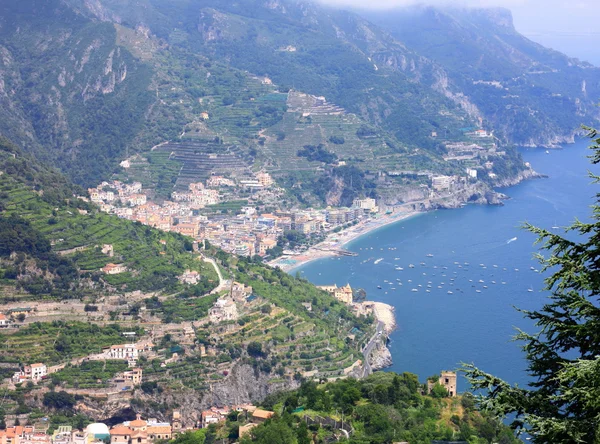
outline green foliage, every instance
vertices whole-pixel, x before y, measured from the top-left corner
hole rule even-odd
[[[474,388],[483,390],[485,394],[478,399],[481,406],[492,413],[502,416],[515,415],[510,426],[518,430],[527,429],[536,443],[598,442],[600,438],[597,420],[599,414],[600,372],[600,342],[598,338],[600,314],[597,304],[600,287],[598,268],[600,257],[600,203],[597,195],[591,222],[587,223],[576,220],[569,229],[569,236],[565,237],[542,228],[526,225],[527,229],[536,234],[547,256],[537,255],[545,270],[553,272],[546,280],[546,289],[551,292],[550,300],[539,310],[521,310],[526,317],[534,321],[539,331],[533,335],[520,330],[516,338],[524,343],[523,348],[528,364],[528,372],[532,379],[528,388],[513,386],[471,365],[465,365],[465,371]],[[587,128],[593,141],[591,159],[593,164],[600,164],[600,138],[597,131]],[[600,178],[592,175],[595,183],[599,183]]]
[[[110,379],[114,377],[116,373],[125,371],[129,368],[125,361],[87,361],[78,366],[68,366],[61,370],[52,374],[52,380],[54,384],[59,383],[64,386],[83,388],[95,388],[104,387]]]
[[[56,392],[52,391],[44,394],[43,399],[43,403],[45,407],[53,408],[58,410],[67,409],[72,409],[75,404],[75,400],[74,396],[64,391]]]
[[[436,382],[433,387],[431,391],[431,396],[435,398],[444,398],[448,396],[448,392],[446,388],[437,382]]]
[[[70,322],[55,321],[43,323],[35,322],[10,335],[0,333],[0,345],[4,351],[2,359],[6,362],[37,362],[42,361],[48,365],[63,362],[66,357],[78,357],[87,355],[91,353],[100,353],[102,348],[123,342],[122,328],[117,325],[109,325],[105,327],[81,322]],[[143,329],[127,329],[127,331],[134,331],[141,335]],[[10,347],[6,346],[10,343]]]
[[[337,160],[337,155],[326,150],[324,148],[322,144],[317,145],[319,146],[310,145],[306,145],[300,150],[297,153],[298,156],[307,158],[307,160],[311,161],[322,162],[328,164],[334,164]]]
[[[153,291],[159,290],[172,292],[184,290],[182,296],[207,293],[216,286],[217,276],[212,267],[198,260],[189,250],[189,239],[173,233],[164,233],[146,226],[102,213],[80,200],[72,197],[76,189],[62,184],[64,178],[23,153],[15,147],[0,141],[0,162],[5,159],[10,163],[16,161],[20,168],[8,168],[0,178],[0,204],[4,211],[0,216],[0,255],[7,256],[13,252],[26,254],[3,277],[13,279],[25,274],[25,279],[19,279],[19,285],[34,295],[50,295],[57,298],[69,298],[80,297],[89,291],[89,285],[81,285],[81,278],[95,282],[94,287],[110,286],[119,290],[130,291],[138,290]],[[132,272],[113,275],[101,275],[100,268],[114,260],[101,252],[97,245],[112,244],[115,252]],[[196,287],[188,290],[177,279],[187,268],[201,272],[201,281]],[[28,258],[34,258],[38,268],[49,271],[52,277],[27,272]],[[55,185],[50,182],[56,177],[60,178]],[[70,248],[80,250],[69,253]],[[39,178],[29,181],[29,176]],[[54,197],[44,199],[47,194]],[[70,254],[58,255],[62,251]]]
[[[519,442],[510,433],[509,429],[493,417],[473,411],[461,411],[456,404],[421,395],[422,387],[414,374],[376,373],[363,380],[343,379],[320,386],[312,381],[305,381],[298,390],[267,399],[264,408],[271,408],[275,405],[283,405],[282,414],[253,429],[251,434],[244,442],[277,442],[267,440],[277,434],[288,437],[290,442],[309,443],[311,434],[308,429],[318,431],[319,437],[325,441],[332,436],[331,424],[320,428],[318,424],[307,426],[303,416],[318,416],[333,421],[340,427],[343,420],[346,427],[352,426],[349,443],[378,444],[403,441],[418,444],[430,444],[433,440],[456,441],[463,439],[469,442],[500,442],[504,444],[515,444]],[[303,411],[291,414],[298,405],[304,407]],[[294,435],[288,435],[285,430],[292,431]]]
[[[176,438],[170,441],[171,444],[204,444],[206,439],[206,429],[198,429],[200,430],[187,431],[178,435]]]

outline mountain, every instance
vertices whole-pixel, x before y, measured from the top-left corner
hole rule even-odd
[[[428,136],[443,127],[448,135],[473,124],[464,110],[429,85],[439,68],[356,15],[296,2],[283,3],[246,0],[238,3],[189,1],[173,3],[142,1],[102,1],[90,2],[47,0],[41,3],[12,1],[3,6],[1,43],[5,56],[1,67],[4,123],[2,132],[27,150],[59,167],[78,183],[89,186],[117,171],[119,162],[135,153],[145,154],[158,143],[192,138],[192,151],[207,152],[206,141],[218,138],[224,142],[220,149],[241,159],[240,165],[251,168],[266,167],[281,175],[283,180],[297,174],[288,172],[288,165],[296,163],[312,171],[316,163],[305,162],[295,151],[276,137],[282,130],[288,134],[305,129],[314,134],[310,144],[322,144],[344,161],[357,163],[362,170],[427,168],[435,171],[446,168],[439,158],[443,145]],[[321,113],[322,121],[298,120],[295,114],[310,112],[311,104],[293,102],[299,93],[325,97],[330,106],[342,108],[342,112]],[[178,180],[169,169],[178,171],[176,162],[162,175],[146,169],[140,173],[161,195],[168,195]],[[346,146],[329,142],[332,137],[348,139]],[[414,148],[426,148],[415,157]],[[290,88],[296,94],[288,100]]]
[[[266,168],[300,200],[311,204],[336,203],[338,198],[316,197],[311,182],[339,183],[344,174],[318,160],[297,155],[305,145],[319,146],[372,180],[379,171],[424,171],[430,174],[460,174],[465,166],[442,160],[447,141],[464,140],[465,129],[484,126],[505,144],[548,145],[571,139],[581,122],[589,123],[599,116],[593,104],[599,93],[597,69],[529,41],[515,31],[509,14],[502,10],[443,10],[432,8],[403,9],[389,14],[353,13],[306,2],[265,0],[164,2],[149,0],[74,0],[10,1],[0,7],[0,132],[31,153],[61,169],[76,183],[90,187],[120,171],[118,163],[129,157],[134,163],[131,175],[162,198],[226,164],[240,172]],[[414,195],[420,183],[410,181],[402,186],[389,180],[376,184],[378,196]],[[198,166],[209,153],[215,153],[218,162],[198,173]],[[366,195],[345,183],[346,196]],[[443,141],[431,135],[444,133]]]
[[[503,9],[446,9],[431,7],[413,7],[382,13],[370,12],[364,14],[410,48],[442,66],[448,77],[442,81],[455,85],[476,108],[475,112],[506,142],[530,146],[543,145],[548,146],[571,141],[581,123],[589,124],[600,119],[600,113],[596,105],[600,92],[600,68],[546,48],[524,37],[515,29],[510,11]]]

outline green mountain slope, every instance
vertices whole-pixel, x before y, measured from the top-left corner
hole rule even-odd
[[[187,269],[197,270],[205,277],[199,285],[205,290],[217,286],[217,276],[212,268],[191,256],[192,242],[178,235],[150,229],[139,224],[109,216],[76,197],[82,190],[71,185],[58,173],[40,164],[34,159],[4,140],[0,144],[0,191],[2,231],[3,284],[16,289],[3,292],[6,298],[18,298],[19,292],[25,300],[50,296],[57,299],[92,297],[113,292],[125,293],[137,290],[171,292],[181,291],[183,287],[176,278]],[[110,263],[122,264],[129,270],[121,274],[104,275],[100,269]],[[105,245],[112,245],[112,254],[101,252]]]
[[[5,1],[0,8],[0,50],[3,56],[0,60],[0,101],[0,131],[38,157],[59,167],[80,184],[92,184],[107,176],[116,160],[124,155],[125,150],[140,129],[152,96],[148,90],[151,72],[147,67],[135,61],[129,52],[116,45],[116,30],[108,23],[93,22],[76,13],[59,1]]]
[[[69,390],[82,388],[111,390],[109,377],[85,378],[86,367],[78,360],[124,340],[122,332],[133,331],[138,339],[156,341],[156,349],[139,364],[144,370],[145,379],[170,390],[160,402],[181,402],[181,396],[196,400],[205,396],[210,385],[225,380],[228,374],[253,366],[263,382],[263,396],[279,387],[296,384],[293,376],[305,373],[318,377],[335,377],[350,372],[360,372],[361,349],[375,334],[375,325],[372,316],[356,317],[348,307],[308,282],[245,258],[234,257],[212,247],[194,252],[191,239],[172,233],[167,233],[106,214],[76,196],[82,191],[54,170],[41,165],[33,158],[2,139],[0,147],[0,311],[10,316],[12,325],[0,335],[0,346],[6,351],[0,361],[12,365],[41,361],[50,364],[72,364],[54,380]],[[236,300],[238,317],[220,322],[206,316],[218,298],[229,294],[230,284],[224,283],[213,293],[220,281],[214,267],[218,267],[224,277],[252,287],[244,298]],[[110,263],[123,264],[127,271],[115,274],[101,273],[100,268]],[[178,278],[188,270],[197,271],[198,283],[184,283]],[[184,357],[163,364],[175,352]],[[263,344],[260,353],[252,349],[251,343]],[[79,386],[77,382],[85,379],[90,386]],[[205,260],[208,256],[214,258],[214,265]],[[233,402],[230,394],[222,402]]]
[[[458,88],[478,109],[481,116],[507,141],[523,145],[552,144],[572,140],[573,134],[582,122],[589,123],[600,116],[595,104],[600,96],[600,69],[539,45],[524,37],[515,30],[510,12],[503,9],[442,9],[430,7],[416,7],[381,13],[364,13],[371,19],[386,29],[412,49],[440,64],[448,74],[446,81]]]

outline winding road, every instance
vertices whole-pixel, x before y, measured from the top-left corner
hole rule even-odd
[[[384,323],[378,320],[375,333],[367,345],[363,349],[363,353],[364,361],[363,368],[362,377],[365,377],[373,373],[371,366],[369,362],[370,355],[372,351],[375,346],[378,339],[383,333],[384,327]]]
[[[219,285],[211,291],[211,294],[215,294],[220,292],[226,289],[230,286],[230,281],[224,279],[222,275],[221,271],[214,259],[206,257],[203,257],[203,261],[211,264],[215,270],[218,276],[219,280]]]

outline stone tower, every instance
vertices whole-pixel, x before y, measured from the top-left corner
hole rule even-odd
[[[457,376],[455,372],[447,371],[442,371],[439,381],[439,384],[446,388],[448,392],[450,397],[453,397],[457,395]]]

